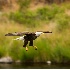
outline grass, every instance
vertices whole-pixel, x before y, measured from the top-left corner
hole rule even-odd
[[[11,13],[9,17],[10,17],[10,19],[14,20],[14,21],[19,23],[22,24],[29,26],[30,26],[30,25],[34,27],[38,25],[37,21],[38,22],[36,19],[37,19],[37,15],[34,13],[30,11],[22,12],[18,11],[14,13]]]
[[[69,9],[67,5],[67,7],[63,5],[60,7],[59,5],[51,4],[53,5],[49,6],[48,5],[42,8],[36,9],[38,10],[32,11],[28,10],[28,9],[24,11],[19,10],[13,13],[10,13],[10,15],[3,15],[3,17],[7,18],[7,20],[5,19],[7,22],[4,21],[0,22],[0,29],[1,27],[0,36],[0,58],[6,56],[11,56],[14,61],[19,60],[21,60],[23,62],[46,62],[48,60],[52,60],[50,61],[59,63],[64,62],[69,62],[70,60],[70,33],[69,34],[70,30],[70,23],[69,19],[70,21],[70,16],[65,13],[65,10],[68,9]],[[42,30],[46,30],[44,31],[48,30],[54,32],[51,34],[46,34],[41,36],[37,39],[34,42],[34,43],[38,48],[37,52],[33,47],[30,47],[27,45],[29,49],[26,53],[25,48],[21,47],[23,46],[23,42],[21,41],[12,41],[13,38],[17,38],[15,37],[5,37],[4,35],[9,32],[15,32],[32,31],[36,31],[40,30],[38,31]],[[56,26],[54,28],[53,24],[54,22]],[[1,19],[3,19],[2,17]]]
[[[2,32],[4,33],[0,36],[1,37],[0,40],[0,45],[1,43],[0,50],[0,57],[7,56],[5,55],[11,56],[14,61],[17,60],[21,60],[23,62],[31,62],[29,61],[38,62],[47,62],[45,61],[50,60],[54,62],[54,61],[57,62],[62,62],[64,59],[66,62],[70,60],[70,55],[69,57],[70,52],[69,54],[69,48],[70,44],[68,43],[70,43],[69,38],[69,33],[66,32],[70,29],[68,29],[64,32],[63,32],[59,35],[58,33],[56,36],[56,32],[50,35],[50,37],[48,34],[46,38],[46,35],[43,35],[37,39],[34,43],[38,48],[37,52],[36,49],[35,51],[33,47],[29,47],[28,45],[29,51],[27,51],[26,53],[25,48],[21,47],[23,46],[23,42],[21,41],[13,41],[10,39],[15,38],[17,37],[4,37],[5,40],[2,39],[4,38],[2,38],[5,33],[10,32],[10,31],[12,28],[13,26],[14,29],[11,31],[14,32],[14,30],[17,31],[19,31],[20,28],[21,32],[23,29],[25,32],[25,28],[24,30],[23,26],[18,26],[20,25],[14,24],[15,25],[14,27],[13,24],[9,24],[12,26],[10,27],[6,30],[6,32]],[[5,31],[5,26],[6,28],[8,25],[7,24],[1,29]],[[66,35],[67,38],[65,38]],[[37,30],[36,27],[35,29]],[[65,36],[63,35],[66,34]],[[16,26],[17,25],[17,28]],[[15,28],[16,27],[16,30]]]
[[[9,18],[10,18],[10,20],[14,20],[15,22],[26,25],[29,27],[29,26],[36,27],[39,25],[43,23],[43,24],[45,23],[48,24],[50,21],[55,21],[56,19],[57,23],[59,23],[59,24],[64,24],[64,25],[70,21],[67,20],[67,18],[70,19],[70,17],[66,15],[65,15],[65,9],[63,7],[61,7],[59,5],[53,4],[50,6],[47,5],[47,6],[44,7],[42,8],[37,9],[36,11],[31,11],[27,9],[26,10],[22,12],[22,11],[19,11],[19,10],[14,13],[10,13]],[[62,19],[60,18],[62,16],[64,17]],[[64,24],[65,23],[65,24]]]
[[[18,3],[20,7],[19,10],[21,11],[25,11],[29,6],[31,1],[29,0],[18,0],[17,3]]]
[[[69,18],[70,20],[70,16],[63,14],[59,14],[55,17],[56,19],[56,21],[58,26],[57,27],[59,32],[66,29],[66,28],[70,28],[68,26],[70,25]],[[62,17],[63,16],[63,18],[59,18]]]

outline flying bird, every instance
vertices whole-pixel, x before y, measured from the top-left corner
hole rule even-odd
[[[35,32],[21,32],[9,33],[5,34],[5,36],[22,36],[20,37],[12,40],[22,40],[24,43],[23,47],[27,48],[26,49],[26,51],[28,51],[28,47],[25,45],[27,45],[29,40],[29,43],[30,41],[29,46],[33,46],[35,49],[36,51],[37,49],[37,47],[33,45],[33,41],[42,34],[47,33],[53,33],[50,31],[39,31]]]

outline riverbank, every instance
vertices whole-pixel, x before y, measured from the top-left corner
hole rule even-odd
[[[68,64],[53,64],[49,65],[45,63],[10,63],[8,64],[0,63],[0,69],[70,69],[70,65]]]

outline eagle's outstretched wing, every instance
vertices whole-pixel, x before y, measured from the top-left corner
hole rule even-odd
[[[5,36],[20,36],[32,34],[35,35],[41,33],[51,33],[53,32],[45,31],[39,31],[35,32],[21,32],[9,33],[5,34]]]
[[[31,34],[36,34],[33,32],[17,32],[13,33],[8,33],[4,35],[6,36],[21,36]]]

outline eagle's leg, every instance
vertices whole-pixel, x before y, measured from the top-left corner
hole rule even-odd
[[[33,40],[30,40],[29,46],[33,46]]]
[[[24,40],[24,45],[22,46],[26,48],[26,51],[28,51],[28,48],[25,46],[29,43],[28,42],[27,40]]]
[[[35,48],[36,51],[38,49],[36,48],[38,47],[34,46],[33,45],[33,40],[30,40],[29,46],[33,46]]]

